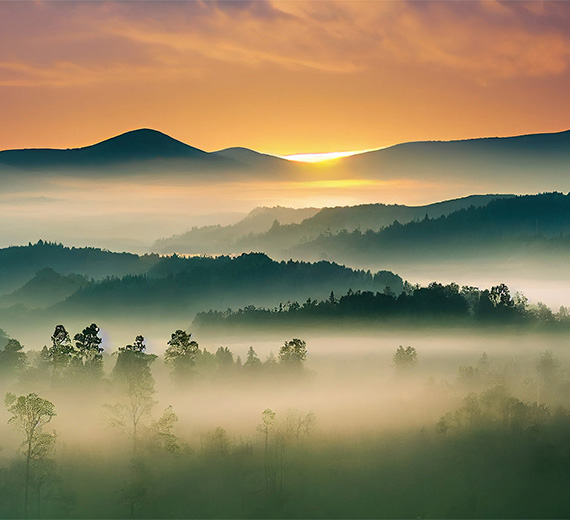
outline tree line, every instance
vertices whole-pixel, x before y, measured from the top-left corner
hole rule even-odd
[[[144,338],[137,336],[133,343],[117,349],[117,361],[109,377],[118,402],[104,406],[110,426],[130,437],[130,452],[103,464],[79,451],[72,461],[56,453],[58,435],[49,428],[58,425],[60,411],[57,400],[32,393],[20,396],[9,392],[4,399],[10,425],[18,430],[21,443],[19,456],[9,465],[0,465],[0,516],[10,518],[62,518],[80,510],[81,516],[92,516],[74,497],[73,488],[84,482],[83,499],[96,496],[97,502],[106,504],[104,517],[258,517],[262,518],[307,517],[359,517],[506,517],[510,511],[521,517],[561,517],[569,504],[567,494],[559,492],[570,482],[566,465],[570,416],[567,407],[568,374],[550,351],[543,352],[536,362],[534,388],[525,379],[526,397],[516,397],[513,392],[513,373],[508,373],[484,352],[475,366],[460,366],[453,382],[428,381],[420,391],[433,397],[444,391],[464,395],[451,410],[420,431],[342,439],[336,434],[330,437],[316,429],[316,414],[293,409],[280,413],[271,408],[262,409],[251,429],[257,436],[238,440],[220,425],[202,437],[200,450],[193,449],[174,430],[179,418],[170,405],[158,417],[153,417],[155,387],[150,368],[157,358],[145,352]],[[418,370],[422,362],[414,346],[398,346],[391,359],[395,370],[394,389]],[[190,337],[175,331],[168,342],[169,359],[181,359],[198,348]],[[302,340],[286,342],[280,351],[280,362],[299,365],[306,354]],[[60,477],[61,465],[72,465],[73,482]],[[61,345],[66,335],[60,325],[54,332],[51,341]],[[101,481],[113,481],[112,494],[101,493]],[[120,465],[126,464],[126,477],[117,476]],[[94,466],[102,473],[92,473],[85,470]],[[538,495],[523,490],[542,489]],[[100,342],[94,349],[99,354]]]
[[[223,311],[211,310],[197,314],[193,325],[197,327],[212,328],[219,326],[252,325],[275,325],[287,323],[328,323],[339,319],[351,321],[374,320],[382,322],[393,320],[410,320],[414,324],[448,324],[450,320],[463,324],[483,325],[502,324],[546,324],[550,326],[570,326],[570,313],[564,306],[556,313],[542,303],[531,306],[525,296],[518,292],[513,295],[507,284],[501,284],[485,289],[451,283],[446,285],[434,282],[426,286],[412,285],[405,281],[401,294],[397,294],[389,288],[381,292],[349,290],[338,299],[333,290],[327,299],[321,300],[309,298],[302,304],[296,301],[282,302],[275,308],[256,307],[252,305],[234,311],[230,309]]]

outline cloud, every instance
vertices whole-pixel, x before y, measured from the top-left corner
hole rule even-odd
[[[226,1],[165,2],[58,2],[34,3],[4,2],[0,4],[0,60],[5,66],[1,85],[32,85],[35,79],[39,84],[75,85],[123,78],[119,69],[132,69],[137,80],[145,70],[168,74],[192,74],[191,62],[198,62],[204,72],[221,61],[253,68],[268,65],[293,69],[349,74],[374,73],[379,68],[434,66],[487,81],[504,78],[552,76],[566,73],[570,59],[570,8],[563,2],[503,2],[486,0],[479,2],[350,2]]]

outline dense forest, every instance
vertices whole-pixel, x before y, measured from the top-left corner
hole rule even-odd
[[[30,243],[26,246],[14,246],[0,249],[0,264],[2,268],[0,272],[0,292],[4,293],[17,289],[32,278],[39,271],[49,267],[61,275],[78,274],[93,278],[102,278],[108,276],[123,276],[129,274],[134,275],[144,273],[161,259],[158,255],[145,255],[141,256],[130,253],[116,253],[96,248],[86,248],[66,247],[62,244],[46,242],[41,239],[34,244]]]
[[[194,326],[202,330],[232,329],[237,326],[255,328],[277,326],[308,326],[345,327],[351,324],[355,326],[391,325],[402,325],[418,327],[435,326],[464,326],[479,327],[514,325],[543,326],[551,330],[570,327],[570,311],[562,306],[556,314],[541,302],[529,306],[527,298],[521,293],[511,294],[509,287],[503,284],[482,290],[476,287],[466,286],[460,287],[454,283],[446,285],[434,282],[425,287],[413,286],[405,281],[401,292],[397,294],[390,289],[379,292],[350,290],[338,299],[333,291],[326,300],[308,299],[302,304],[296,301],[287,301],[273,308],[258,308],[252,305],[236,310],[199,312],[193,322]]]
[[[331,291],[344,292],[351,288],[355,290],[383,290],[388,287],[397,292],[402,291],[403,281],[399,276],[387,271],[372,272],[352,269],[326,261],[311,263],[295,261],[278,262],[261,253],[251,253],[238,256],[201,257],[120,255],[99,250],[67,248],[59,244],[40,243],[21,248],[12,248],[0,251],[12,259],[6,263],[5,276],[12,283],[34,266],[45,266],[15,291],[0,297],[0,315],[4,316],[4,321],[28,315],[28,309],[46,309],[34,315],[47,317],[65,312],[74,314],[91,312],[113,314],[120,310],[127,316],[141,310],[168,312],[191,319],[193,313],[213,305],[223,308],[232,305],[258,304],[267,305],[282,298],[291,299],[306,298],[310,293],[325,294]],[[133,273],[92,278],[97,274],[120,272],[126,269],[133,269]],[[73,271],[69,274],[59,274],[53,265],[65,272]]]
[[[426,214],[423,218],[404,223],[397,221],[380,230],[343,230],[335,234],[322,234],[314,241],[297,245],[289,251],[293,256],[312,258],[316,256],[332,258],[338,261],[348,261],[355,258],[364,261],[404,258],[411,252],[421,252],[422,258],[445,260],[460,257],[472,258],[485,256],[492,258],[507,255],[520,254],[523,250],[530,254],[540,254],[544,256],[561,255],[565,257],[570,250],[570,195],[559,193],[547,193],[539,195],[528,195],[495,199],[485,205],[468,207],[434,219]]]

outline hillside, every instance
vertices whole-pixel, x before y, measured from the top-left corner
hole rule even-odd
[[[50,267],[46,267],[37,272],[34,277],[21,287],[11,294],[0,297],[0,307],[6,307],[20,304],[31,309],[48,307],[64,300],[81,288],[85,287],[90,283],[88,278],[84,276],[75,274],[69,274],[64,276],[56,272]]]
[[[289,161],[241,147],[235,147],[208,153],[152,129],[138,129],[116,136],[93,145],[74,149],[29,149],[0,151],[0,172],[11,174],[26,171],[50,171],[80,176],[95,169],[99,173],[146,173],[160,171],[161,175],[178,174],[185,172],[224,172],[243,179],[273,180],[279,178],[293,180],[356,178],[374,180],[404,180],[425,183],[452,183],[471,187],[471,191],[512,191],[512,183],[516,181],[519,190],[534,192],[546,189],[570,191],[569,169],[570,159],[570,131],[498,138],[487,138],[452,141],[430,141],[405,143],[316,165]],[[207,179],[215,183],[227,180],[222,174]]]
[[[36,243],[25,246],[16,246],[0,249],[0,294],[5,294],[16,290],[26,283],[42,269],[50,268],[57,273],[66,276],[73,273],[92,278],[102,278],[108,276],[122,276],[128,274],[140,274],[147,270],[159,260],[158,255],[148,255],[140,256],[129,253],[116,253],[94,248],[73,248],[66,247],[61,244],[49,243],[41,240]]]
[[[94,311],[100,313],[131,315],[152,312],[172,316],[185,316],[190,318],[194,312],[212,307],[223,310],[230,306],[247,305],[275,305],[283,299],[303,301],[310,297],[328,295],[331,291],[344,292],[351,288],[355,290],[382,290],[389,284],[395,292],[402,289],[402,279],[392,273],[382,272],[373,275],[368,271],[354,270],[329,262],[306,263],[302,262],[277,262],[260,253],[249,253],[235,258],[225,257],[212,258],[202,257],[184,258],[175,256],[163,258],[143,275],[106,279],[80,289],[57,307],[58,312],[64,311],[72,313]]]
[[[570,161],[570,130],[561,132],[497,138],[487,138],[451,141],[433,141],[402,143],[391,147],[345,158],[337,167],[369,178],[390,179],[403,179],[436,182],[456,182],[460,179],[464,182],[492,182],[495,190],[502,190],[511,182],[516,181],[519,189],[534,191],[549,189],[570,190],[568,176]]]
[[[362,232],[358,230],[351,232],[343,231],[331,236],[323,234],[313,241],[293,247],[289,252],[295,257],[312,258],[328,258],[337,261],[373,263],[377,262],[401,260],[405,262],[441,261],[463,258],[472,260],[478,258],[492,259],[507,255],[524,254],[529,260],[532,255],[567,255],[570,250],[570,196],[559,193],[497,198],[484,206],[464,208],[437,218],[426,218],[406,223],[396,222],[382,230]]]
[[[148,129],[139,129],[122,134],[92,145],[80,148],[62,150],[58,149],[38,149],[6,150],[0,152],[0,165],[5,165],[20,169],[39,169],[46,170],[58,168],[105,168],[136,163],[140,169],[141,163],[150,162],[153,166],[156,161],[174,161],[189,166],[196,164],[202,167],[235,167],[240,166],[232,160],[208,153],[183,143],[160,132]]]
[[[150,250],[162,253],[211,254],[225,254],[238,252],[232,244],[250,235],[257,235],[267,232],[276,220],[284,224],[295,224],[313,216],[318,212],[319,208],[306,208],[296,209],[277,206],[272,208],[260,207],[253,210],[244,218],[237,223],[229,226],[212,226],[196,227],[181,235],[157,240]]]
[[[337,233],[342,230],[353,231],[357,229],[364,231],[371,229],[377,231],[391,224],[396,220],[402,223],[426,217],[435,218],[469,206],[481,206],[498,197],[506,197],[510,195],[474,195],[468,197],[421,206],[374,204],[317,209],[294,210],[282,208],[264,209],[255,210],[239,223],[233,226],[216,226],[196,228],[182,235],[156,241],[151,250],[163,253],[175,252],[197,254],[205,253],[216,254],[238,253],[252,251],[263,251],[280,258],[285,256],[285,250],[296,245],[313,240],[323,234]]]

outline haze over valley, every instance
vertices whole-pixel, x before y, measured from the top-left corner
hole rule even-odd
[[[529,0],[385,1],[307,0],[0,2],[0,425],[0,518],[107,518],[192,519],[569,518],[570,508],[570,147],[570,2]]]

